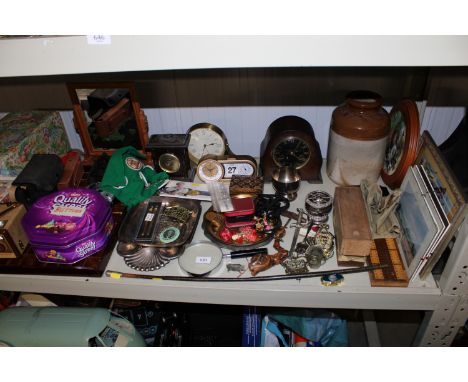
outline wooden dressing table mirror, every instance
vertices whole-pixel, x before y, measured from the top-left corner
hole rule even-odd
[[[85,161],[91,161],[104,153],[111,155],[114,150],[127,146],[132,146],[139,150],[146,156],[145,147],[148,142],[148,127],[146,117],[140,107],[137,97],[134,83],[128,82],[96,82],[94,83],[68,83],[67,87],[73,106],[73,112],[75,128],[80,136],[86,155]]]

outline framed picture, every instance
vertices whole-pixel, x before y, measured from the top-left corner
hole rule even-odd
[[[439,240],[445,229],[445,225],[439,215],[435,213],[435,206],[431,205],[432,202],[429,198],[427,190],[425,190],[416,168],[410,167],[405,177],[401,186],[401,195],[399,205],[396,212],[402,230],[400,240],[406,265],[407,273],[411,280],[415,278],[422,265],[432,254],[435,243]]]
[[[440,242],[431,257],[420,272],[420,276],[423,280],[429,274],[463,221],[467,213],[467,202],[462,188],[455,176],[451,170],[431,136],[429,132],[425,131],[421,135],[418,155],[415,161],[415,165],[422,167],[427,177],[430,187],[434,193],[439,204],[449,223],[449,228],[445,236]]]

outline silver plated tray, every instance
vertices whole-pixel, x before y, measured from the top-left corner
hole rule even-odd
[[[118,241],[125,243],[131,243],[140,246],[150,246],[160,248],[177,247],[185,245],[192,237],[197,226],[201,210],[200,202],[195,200],[171,198],[167,197],[154,196],[133,207],[127,214],[122,224],[118,234]]]

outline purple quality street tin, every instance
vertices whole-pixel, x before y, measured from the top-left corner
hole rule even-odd
[[[71,264],[81,260],[101,250],[105,245],[112,230],[113,222],[110,205],[100,193],[91,189],[79,189],[65,189],[45,196],[36,201],[24,216],[22,220],[22,224],[37,257],[40,261]]]

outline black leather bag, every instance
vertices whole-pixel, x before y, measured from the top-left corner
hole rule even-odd
[[[60,157],[54,154],[34,154],[29,162],[13,182],[12,184],[17,187],[15,193],[15,197],[17,201],[23,204],[28,208],[34,201],[43,196],[56,191],[58,182],[63,172],[63,165]]]

